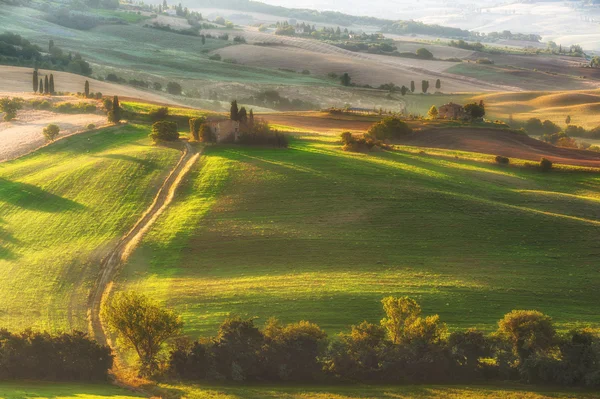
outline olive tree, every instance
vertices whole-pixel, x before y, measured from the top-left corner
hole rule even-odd
[[[116,294],[113,298],[103,309],[103,317],[112,331],[116,333],[119,340],[128,347],[134,349],[140,359],[140,376],[149,376],[156,372],[158,367],[157,357],[166,341],[180,334],[183,326],[180,316],[173,311],[162,307],[157,303],[140,293],[131,291]]]
[[[43,129],[43,134],[47,141],[54,141],[59,134],[60,132],[60,127],[55,124],[49,124],[48,126]]]

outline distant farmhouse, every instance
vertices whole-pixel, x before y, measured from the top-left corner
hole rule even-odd
[[[463,106],[450,102],[450,103],[440,106],[438,110],[438,117],[444,119],[463,119],[467,117],[466,113]]]
[[[233,141],[237,141],[239,137],[240,129],[240,125],[239,121],[235,121],[228,119],[221,119],[219,120],[209,120],[209,126],[215,138],[216,142]]]

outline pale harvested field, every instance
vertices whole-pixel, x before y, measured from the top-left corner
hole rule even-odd
[[[98,127],[107,124],[106,116],[99,114],[60,114],[47,111],[25,110],[19,112],[16,119],[10,122],[0,122],[0,162],[13,159],[26,154],[46,144],[46,141],[42,133],[44,127],[50,124],[57,124],[60,128],[60,134],[58,138],[85,131],[88,124],[93,124]]]
[[[519,87],[492,84],[478,79],[447,73],[446,70],[458,63],[454,62],[413,60],[415,59],[352,52],[315,40],[294,37],[278,36],[249,30],[242,32],[232,30],[229,34],[243,36],[250,44],[269,43],[269,46],[242,45],[218,50],[223,58],[235,59],[242,64],[259,67],[292,69],[298,71],[306,69],[317,75],[326,75],[331,72],[341,73],[348,72],[356,83],[375,85],[392,82],[399,85],[408,85],[412,79],[419,83],[422,79],[434,80],[439,78],[444,82],[443,91],[452,92],[519,91]]]
[[[146,100],[149,101],[177,105],[181,105],[167,96],[163,96],[152,92],[140,90],[130,87],[107,82],[103,82],[82,76],[65,72],[53,71],[49,71],[40,69],[39,73],[42,78],[47,74],[53,73],[55,82],[55,88],[57,92],[70,92],[75,93],[84,91],[84,84],[87,79],[90,83],[90,90],[93,92],[100,92],[104,95],[115,95]],[[0,94],[4,92],[31,93],[32,89],[32,79],[33,69],[31,68],[6,66],[0,66]]]
[[[191,26],[186,19],[182,18],[165,15],[157,15],[156,17],[143,22],[146,24],[152,25],[152,24],[156,23],[160,25],[169,26],[173,29],[182,30],[191,28]]]

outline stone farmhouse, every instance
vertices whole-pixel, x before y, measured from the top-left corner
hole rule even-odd
[[[240,122],[227,119],[223,119],[221,120],[213,120],[208,122],[211,130],[217,142],[230,141],[237,141],[239,137],[240,129]]]
[[[467,117],[467,115],[462,105],[456,104],[450,102],[450,103],[440,106],[438,110],[438,117],[444,119],[463,119]]]

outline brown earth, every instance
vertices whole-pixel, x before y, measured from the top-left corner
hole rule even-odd
[[[542,156],[556,163],[589,167],[600,167],[600,153],[582,150],[556,147],[552,145],[527,136],[500,129],[466,128],[440,128],[415,132],[401,141],[402,145],[459,150],[504,156],[508,157],[534,161],[538,162]]]
[[[365,132],[379,117],[356,117],[345,115],[332,115],[325,112],[290,112],[286,113],[260,114],[256,116],[264,119],[271,124],[282,125],[292,127],[298,129],[305,129],[310,132],[329,133],[329,132],[338,133],[341,131]]]

